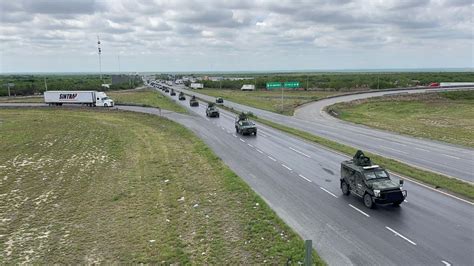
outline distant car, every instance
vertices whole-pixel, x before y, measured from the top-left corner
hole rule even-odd
[[[181,100],[179,101],[186,100],[186,98],[183,92],[180,92],[179,97],[178,95],[178,99]]]
[[[177,93],[173,90],[175,89],[171,89],[170,95],[173,96],[177,95],[175,94]]]
[[[437,82],[433,82],[431,83],[430,83],[429,87],[439,87],[440,85],[441,84]]]
[[[195,96],[191,96],[193,97],[189,100],[191,101],[189,102],[191,107],[197,107],[199,106],[199,102],[197,100]]]
[[[225,103],[224,102],[223,98],[219,97],[217,98],[216,99],[216,103],[221,104]]]
[[[169,89],[165,89],[165,92],[168,93],[169,93]]]

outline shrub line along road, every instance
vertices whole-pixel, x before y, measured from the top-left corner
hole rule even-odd
[[[431,89],[411,89],[405,90],[374,92],[335,97],[307,104],[296,110],[294,117],[287,116],[231,102],[226,100],[225,105],[240,111],[249,111],[262,118],[298,129],[344,144],[405,163],[426,170],[471,182],[474,183],[474,150],[468,148],[435,141],[407,136],[345,122],[332,117],[323,111],[324,107],[340,101],[349,101],[353,99],[361,99],[369,97],[407,93],[421,93],[429,91],[440,91]],[[185,92],[208,101],[214,101],[215,98],[185,89],[181,86],[173,86],[176,90]],[[447,88],[443,90],[457,90],[460,88]]]
[[[205,105],[190,108],[188,100],[182,102],[176,101],[192,111],[193,116],[162,111],[164,116],[186,126],[202,138],[225,163],[254,189],[284,221],[305,239],[313,239],[313,245],[325,261],[332,265],[378,265],[382,264],[435,265],[442,265],[446,262],[455,265],[472,265],[474,261],[472,252],[473,240],[472,221],[474,217],[472,204],[451,198],[408,181],[404,185],[408,192],[407,201],[399,208],[388,206],[371,210],[365,208],[361,200],[352,196],[343,196],[339,187],[339,172],[340,162],[348,157],[259,124],[259,137],[235,135],[234,130],[234,114],[221,110],[221,118],[205,119]],[[118,106],[119,109],[159,115],[159,110],[152,108],[130,106]]]

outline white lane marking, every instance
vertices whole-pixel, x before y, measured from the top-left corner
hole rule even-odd
[[[370,217],[370,215],[369,215],[356,207],[350,204],[348,205],[360,213],[366,216],[366,217]]]
[[[260,135],[266,138],[269,137],[267,135],[259,133],[259,135]]]
[[[225,131],[226,131],[225,127],[221,127],[222,130]]]
[[[415,245],[416,247],[417,244],[404,236],[397,232],[391,228],[387,226],[385,226],[385,228],[392,232],[397,236],[398,236],[407,241],[413,245]]]
[[[446,261],[442,260],[441,262],[445,265],[447,266],[451,266],[451,264]]]
[[[204,118],[208,121],[210,121],[210,119],[206,117]]]
[[[300,174],[299,175],[300,177],[311,183],[313,182],[304,176]]]
[[[227,133],[229,134],[233,133],[231,131],[227,130]]]
[[[277,160],[274,158],[270,156],[267,156],[268,158],[276,162]]]
[[[403,151],[402,151],[392,148],[384,146],[382,146],[380,145],[379,147],[391,150],[404,154],[409,154],[407,153]]]
[[[257,148],[256,147],[257,152],[261,153],[262,155],[263,153],[263,151],[262,151]]]
[[[288,148],[308,158],[312,158],[310,156],[302,152],[291,147]]]
[[[282,166],[290,171],[292,171],[292,169],[284,164],[281,164]]]
[[[334,197],[337,198],[337,196],[333,193],[326,189],[322,187],[319,188],[321,189],[329,194]]]
[[[245,139],[244,141],[242,138],[238,138],[241,139],[239,140],[245,143]]]
[[[461,158],[449,155],[445,154],[441,154],[441,155],[452,158],[460,160]]]
[[[231,135],[237,138],[236,134],[233,134]]]
[[[408,201],[406,200],[403,201],[408,203]]]
[[[415,149],[423,151],[429,152],[429,150],[415,147]]]
[[[251,144],[250,143],[246,144],[251,147],[255,147]]]
[[[471,202],[467,200],[461,198],[448,193],[441,190],[436,189],[415,180],[406,176],[394,173],[390,171],[387,172],[391,173],[389,174],[396,175],[410,181],[411,182],[428,189],[433,191],[458,200],[471,205],[474,205],[474,202]]]

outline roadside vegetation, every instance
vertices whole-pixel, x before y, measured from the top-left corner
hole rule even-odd
[[[343,91],[378,89],[384,89],[402,87],[408,87],[422,85],[426,86],[433,82],[474,82],[474,72],[309,72],[307,73],[261,73],[235,74],[208,74],[209,76],[238,77],[253,78],[249,80],[230,80],[216,81],[206,80],[202,81],[205,88],[224,88],[237,90],[241,88],[243,84],[255,84],[257,89],[266,89],[266,82],[279,82],[298,81],[303,89],[309,89]]]
[[[474,90],[469,91],[455,91],[424,94],[408,95],[386,96],[354,101],[346,103],[339,103],[328,107],[328,111],[332,114],[341,119],[355,123],[408,135],[442,141],[446,142],[470,147],[474,147],[474,140],[473,136],[474,128]]]
[[[0,109],[0,202],[0,264],[84,264],[101,263],[206,264],[285,264],[289,258],[295,264],[303,260],[304,243],[248,186],[216,157],[206,145],[184,127],[163,118],[150,115],[108,110],[95,111],[64,109],[13,109]],[[314,264],[323,264],[314,253]]]
[[[107,95],[114,100],[116,104],[129,105],[137,105],[149,107],[159,107],[159,108],[177,112],[182,113],[186,113],[186,109],[181,106],[177,104],[171,99],[156,91],[156,90],[145,88],[147,89],[143,89],[124,91],[113,91],[107,92]]]
[[[13,84],[10,89],[11,96],[26,96],[40,94],[47,90],[92,90],[103,91],[114,90],[131,89],[142,85],[142,80],[134,75],[128,82],[118,84],[110,85],[110,88],[102,87],[102,83],[111,84],[111,75],[104,74],[102,81],[99,75],[82,74],[58,75],[11,75],[0,75],[0,96],[8,96],[8,83]]]
[[[317,100],[332,95],[340,94],[335,91],[295,91],[285,90],[283,94],[283,106],[282,103],[281,90],[269,91],[265,90],[251,91],[247,91],[223,89],[199,89],[197,92],[216,97],[221,97],[225,100],[229,100],[238,103],[261,109],[286,115],[293,115],[295,108],[305,103]]]

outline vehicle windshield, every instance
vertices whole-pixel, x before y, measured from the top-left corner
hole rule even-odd
[[[382,179],[389,178],[389,177],[388,173],[384,170],[380,169],[374,169],[376,170],[372,170],[364,171],[364,174],[367,180],[378,179]]]
[[[104,97],[100,100],[105,101],[103,100],[108,100],[110,98],[106,97]]]
[[[244,126],[251,126],[254,124],[251,122],[247,121],[243,121],[242,124]]]

